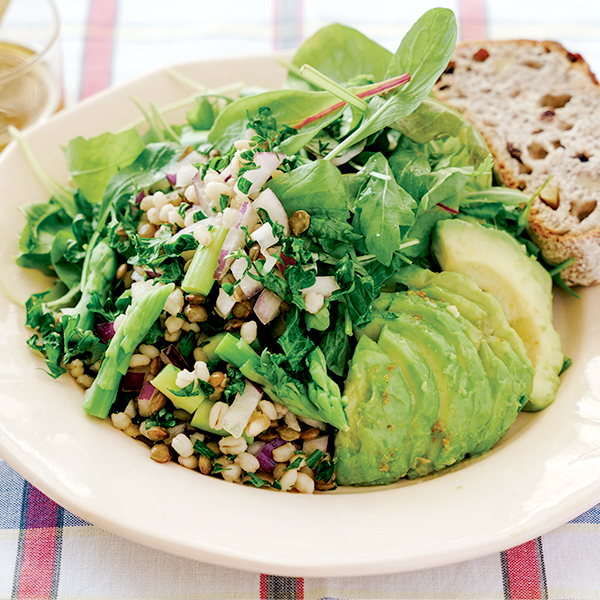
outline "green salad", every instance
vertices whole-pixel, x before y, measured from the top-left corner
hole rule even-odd
[[[351,28],[336,24],[323,28],[301,46],[290,64],[283,90],[244,88],[236,99],[222,90],[208,90],[191,98],[185,124],[169,125],[164,111],[153,105],[144,113],[148,127],[72,140],[64,150],[73,185],[65,188],[40,172],[53,195],[47,203],[26,206],[17,264],[42,271],[55,280],[51,288],[28,299],[26,324],[35,331],[27,343],[45,359],[45,369],[53,378],[68,373],[86,390],[82,409],[149,445],[151,458],[244,484],[305,493],[348,485],[375,485],[426,475],[488,450],[508,431],[521,409],[539,410],[553,402],[565,362],[551,319],[552,280],[560,284],[560,266],[541,264],[526,229],[530,198],[516,190],[494,186],[493,162],[482,136],[459,114],[431,98],[432,87],[448,65],[457,40],[454,13],[440,7],[422,15],[393,54]]]

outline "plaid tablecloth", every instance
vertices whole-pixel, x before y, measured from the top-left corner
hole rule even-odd
[[[143,547],[87,523],[58,506],[0,460],[0,599],[151,599],[362,599],[550,599],[595,600],[600,598],[600,505],[541,538],[501,553],[447,567],[387,576],[343,578],[287,578],[222,568],[183,559]],[[573,52],[581,53],[596,71],[600,71],[600,2],[596,0],[561,2],[554,0],[459,0],[447,2],[392,0],[357,2],[346,0],[168,0],[56,0],[62,21],[66,100],[67,106],[102,89],[163,66],[184,60],[292,48],[324,24],[338,21],[357,28],[393,51],[409,26],[429,7],[444,5],[456,11],[462,38],[504,38],[527,37],[559,40]]]

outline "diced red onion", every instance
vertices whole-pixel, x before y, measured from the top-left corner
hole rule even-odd
[[[306,454],[309,455],[316,450],[319,450],[324,453],[327,453],[329,442],[329,435],[323,435],[311,440],[306,440],[303,445],[303,449]]]
[[[246,451],[254,456],[256,456],[266,445],[268,443],[259,439],[255,439],[255,441],[251,443],[248,447]]]
[[[175,186],[176,184],[177,179],[177,175],[175,174],[167,174],[166,177],[169,182],[172,186]]]
[[[263,290],[258,298],[254,307],[254,311],[259,320],[265,325],[272,321],[278,313],[281,304],[283,300],[269,289],[265,288]]]
[[[262,396],[262,390],[256,387],[250,382],[246,380],[244,389],[242,393],[238,393],[227,411],[223,420],[222,428],[235,437],[241,437],[248,422],[258,403]]]
[[[219,293],[215,305],[216,312],[223,318],[227,318],[231,312],[236,302],[235,298],[233,296],[229,296],[223,288],[219,288]]]
[[[137,194],[136,199],[136,205],[139,205],[146,194],[145,191],[146,190],[142,190]]]
[[[181,370],[188,369],[189,365],[175,346],[172,344],[164,348],[161,352],[161,360],[166,364],[171,364]]]
[[[228,256],[245,245],[246,234],[242,227],[250,229],[258,222],[258,216],[250,201],[245,200],[239,208],[236,220],[226,236],[222,247],[219,253],[218,264],[213,277],[218,280],[222,278],[229,268],[234,259]]]
[[[243,258],[238,258],[233,261],[230,268],[232,273],[237,280],[240,280],[239,286],[246,298],[250,298],[260,292],[264,287],[260,282],[252,278],[249,273],[258,276],[258,272],[252,264],[247,274],[248,260]]]
[[[122,390],[125,392],[139,392],[143,389],[146,372],[145,370],[139,371],[128,370],[124,376],[122,382]]]
[[[315,282],[311,287],[305,288],[301,290],[304,295],[310,292],[315,292],[321,294],[325,297],[330,297],[333,292],[340,289],[338,284],[333,276],[317,276]]]
[[[257,242],[263,251],[275,245],[280,239],[275,235],[274,235],[272,227],[270,223],[266,223],[254,231],[250,235],[251,239]]]
[[[98,323],[94,329],[97,336],[103,343],[108,344],[112,338],[115,334],[114,322]]]
[[[276,254],[270,255],[272,254],[267,254],[263,267],[263,274],[268,274],[278,263]]]
[[[167,429],[168,433],[169,433],[169,437],[164,440],[164,444],[168,444],[179,434],[185,432],[186,428],[186,423],[181,423]]]
[[[151,400],[153,395],[157,390],[150,381],[145,381],[138,397],[138,401],[141,400]]]
[[[208,217],[214,214],[213,210],[212,210],[214,206],[210,199],[206,196],[204,191],[205,187],[205,183],[202,179],[202,174],[200,170],[194,177],[192,181],[196,194],[197,200],[198,205],[204,214]]]
[[[156,394],[162,394],[152,385],[151,381],[145,381],[137,400],[138,408],[138,412],[141,417],[148,417],[152,415],[152,403]]]
[[[268,214],[271,221],[276,222],[283,226],[285,235],[289,236],[289,221],[288,216],[280,201],[271,189],[264,189],[253,202],[253,206],[258,212],[258,209],[264,209]]]
[[[280,261],[278,261],[277,265],[279,269],[283,274],[285,270],[289,266],[297,265],[297,261],[293,257],[289,257],[283,253],[279,254]]]
[[[274,449],[283,445],[287,443],[279,437],[266,444],[256,456],[259,462],[261,469],[265,472],[272,472],[277,464],[272,457],[272,452]]]
[[[243,178],[251,182],[251,186],[248,192],[248,196],[252,198],[256,197],[272,174],[281,164],[286,155],[282,153],[264,152],[258,152],[254,157],[253,161],[259,168],[244,172]]]

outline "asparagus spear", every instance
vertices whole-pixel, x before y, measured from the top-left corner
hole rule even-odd
[[[97,376],[87,393],[83,406],[84,411],[89,414],[101,418],[106,418],[115,400],[118,391],[121,378],[127,372],[132,355],[160,314],[169,295],[174,289],[175,285],[171,283],[163,286],[156,286],[141,298],[134,300],[125,314],[125,318],[112,339],[106,351],[105,356]]]
[[[193,257],[182,283],[182,289],[187,293],[193,293],[207,296],[211,290],[215,281],[214,274],[218,264],[219,254],[223,245],[226,236],[229,230],[220,225],[213,225],[211,231],[212,237],[212,241],[209,245],[198,248]]]
[[[117,263],[115,253],[104,240],[100,240],[93,249],[91,255],[89,265],[89,274],[85,281],[85,285],[82,291],[80,299],[71,314],[75,317],[79,316],[78,328],[84,331],[91,330],[94,325],[94,314],[88,309],[88,305],[92,297],[92,293],[97,293],[103,302],[106,299],[110,283],[112,282],[115,274]]]

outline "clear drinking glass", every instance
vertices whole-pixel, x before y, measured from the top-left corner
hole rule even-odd
[[[20,130],[52,114],[62,106],[62,88],[61,55],[59,41],[59,21],[57,11],[51,0],[0,0],[0,150],[11,140],[6,128],[11,124]]]

